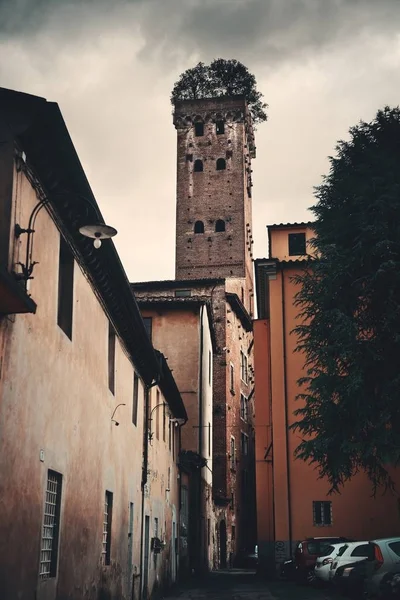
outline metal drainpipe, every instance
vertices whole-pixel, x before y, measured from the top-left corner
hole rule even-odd
[[[282,304],[282,324],[283,346],[283,357],[284,379],[284,396],[285,418],[285,425],[286,455],[287,482],[288,494],[288,524],[289,534],[290,554],[290,558],[292,558],[292,524],[291,501],[290,461],[289,454],[289,443],[288,420],[288,405],[287,382],[287,365],[286,342],[286,332],[285,309],[285,299],[284,276],[284,270],[282,266],[281,271],[281,282]]]
[[[147,482],[148,458],[148,441],[149,427],[148,423],[149,419],[149,390],[159,384],[160,374],[158,374],[154,382],[148,386],[145,384],[144,392],[145,418],[143,438],[143,461],[141,487],[141,537],[140,560],[140,566],[139,597],[143,599],[143,591],[142,587],[143,583],[143,568],[144,534],[144,524],[145,486]],[[134,585],[132,585],[132,600],[134,596]]]
[[[199,433],[198,446],[200,458],[203,454],[203,429],[204,425],[202,421],[203,403],[203,353],[204,349],[203,330],[204,329],[203,324],[204,304],[202,304],[200,308],[200,341],[199,364],[199,427],[198,429]],[[198,562],[199,566],[202,566],[201,561],[203,555],[202,551],[201,538],[202,540],[201,532],[203,524],[202,517],[202,466],[198,473],[198,497],[199,509],[198,532]]]

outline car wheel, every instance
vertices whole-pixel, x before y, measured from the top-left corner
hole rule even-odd
[[[316,576],[314,570],[315,569],[309,569],[306,573],[306,580],[307,584],[311,585],[315,583],[316,581]]]

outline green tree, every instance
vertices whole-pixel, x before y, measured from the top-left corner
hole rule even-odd
[[[172,105],[179,100],[224,96],[245,95],[254,123],[260,123],[268,119],[265,110],[267,106],[262,100],[263,96],[257,90],[255,78],[243,64],[234,59],[228,60],[219,58],[214,60],[208,67],[200,62],[194,67],[181,74],[172,91],[171,96]]]
[[[317,203],[311,208],[316,217],[314,238],[312,244],[316,257],[310,260],[307,269],[295,279],[300,286],[295,301],[299,309],[299,323],[294,331],[298,336],[298,350],[305,354],[305,376],[299,381],[303,406],[295,411],[297,419],[292,428],[300,433],[302,440],[296,450],[296,456],[316,466],[321,477],[327,477],[334,493],[360,470],[366,472],[376,493],[378,487],[395,488],[387,465],[398,465],[400,457],[400,109],[384,107],[371,123],[361,122],[350,130],[350,141],[338,141],[336,157],[330,157],[330,172],[315,191]]]

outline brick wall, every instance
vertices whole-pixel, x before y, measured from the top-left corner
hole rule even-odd
[[[175,107],[174,121],[177,132],[177,215],[176,238],[176,279],[187,279],[211,277],[242,277],[247,281],[252,272],[251,191],[251,159],[254,155],[251,125],[244,98],[221,98],[204,100],[179,102]],[[215,232],[217,220],[225,221],[225,232]],[[195,125],[198,121],[204,124],[203,135],[197,137]],[[216,164],[219,158],[226,160],[226,169],[217,171]],[[204,227],[204,233],[195,233],[195,223],[200,220]],[[195,172],[196,159],[202,161],[203,171]],[[217,124],[224,121],[224,133],[217,134]],[[246,286],[245,303],[247,307],[249,290]]]

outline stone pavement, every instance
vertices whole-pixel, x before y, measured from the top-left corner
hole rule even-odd
[[[340,600],[344,598],[330,589],[317,589],[306,586],[300,586],[291,582],[279,581],[267,581],[255,575],[255,571],[235,570],[227,571],[220,571],[211,573],[200,580],[195,579],[181,586],[170,595],[165,600]]]

